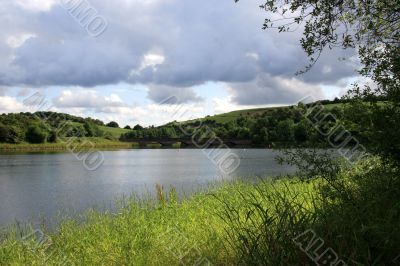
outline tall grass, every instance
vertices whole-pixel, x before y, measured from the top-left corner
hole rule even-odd
[[[400,186],[399,169],[389,163],[384,163],[376,159],[355,167],[348,171],[342,171],[333,179],[327,180],[317,179],[311,182],[314,186],[311,191],[304,191],[305,186],[292,186],[285,183],[285,187],[267,186],[257,186],[252,190],[240,194],[242,205],[233,205],[224,200],[226,206],[222,216],[227,228],[228,239],[237,257],[237,263],[245,265],[316,265],[332,265],[322,263],[316,254],[321,254],[329,248],[333,252],[348,265],[400,265]],[[311,230],[325,247],[318,250],[310,250],[311,256],[297,245],[294,240],[308,230]],[[311,238],[308,247],[316,245]]]
[[[35,237],[24,238],[25,233],[15,226],[4,230],[0,235],[0,265],[195,265],[200,262],[206,266],[208,261],[215,265],[316,265],[314,260],[293,241],[300,235],[311,230],[348,265],[399,265],[400,221],[400,183],[398,168],[375,160],[374,164],[368,164],[338,173],[337,178],[328,182],[320,177],[305,183],[296,178],[261,182],[253,184],[239,182],[228,184],[222,184],[178,201],[175,189],[157,186],[155,198],[140,199],[136,196],[121,202],[116,212],[101,213],[91,210],[81,222],[70,220],[62,223],[56,232],[44,231],[46,236],[39,244]]]
[[[0,265],[59,265],[65,260],[69,261],[67,265],[182,265],[182,260],[192,259],[193,265],[197,257],[204,258],[216,265],[230,265],[235,264],[235,257],[226,241],[226,231],[227,227],[221,220],[219,214],[224,211],[224,204],[218,199],[223,198],[234,205],[242,204],[238,192],[254,189],[252,185],[241,183],[221,185],[196,194],[190,198],[183,199],[178,201],[174,188],[166,189],[158,185],[156,198],[141,199],[133,197],[121,203],[117,211],[113,213],[101,213],[94,211],[90,211],[81,222],[72,220],[63,222],[56,232],[45,231],[46,241],[37,246],[37,240],[22,241],[20,231],[14,226],[3,231],[0,238]],[[186,254],[192,254],[189,259]]]
[[[240,264],[249,265],[306,265],[311,262],[308,257],[293,243],[292,239],[308,229],[315,219],[314,211],[314,204],[315,184],[301,184],[297,181],[292,183],[285,182],[268,185],[256,185],[253,190],[242,191],[238,192],[239,196],[240,205],[232,205],[224,199],[221,201],[225,203],[225,209],[221,216],[227,226],[226,231],[227,236],[236,256],[235,261]]]

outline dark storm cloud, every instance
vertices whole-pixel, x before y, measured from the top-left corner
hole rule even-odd
[[[260,87],[260,77],[280,77],[291,80],[295,72],[307,65],[308,61],[298,42],[302,32],[290,34],[281,34],[271,31],[261,31],[264,15],[260,10],[257,2],[243,1],[235,5],[233,0],[211,1],[177,0],[165,1],[157,0],[145,1],[131,0],[117,1],[95,0],[89,1],[109,23],[107,30],[99,37],[93,38],[56,2],[49,11],[36,12],[20,8],[10,0],[0,3],[0,10],[7,9],[6,15],[0,17],[0,23],[10,26],[0,28],[0,35],[4,41],[11,36],[18,38],[21,34],[28,33],[33,35],[19,46],[11,48],[0,41],[0,59],[8,59],[0,61],[0,84],[37,86],[56,85],[75,85],[88,87],[121,82],[152,84],[160,85],[149,89],[149,98],[157,102],[161,98],[172,90],[181,91],[187,101],[198,101],[193,90],[179,88],[202,84],[207,81],[218,81],[232,83],[237,88],[246,84],[253,84],[247,89],[255,92],[248,95],[235,90],[235,98],[238,103],[254,104],[262,100],[257,97],[253,99],[251,95],[257,95],[265,86]],[[342,51],[328,51],[310,72],[297,78],[311,85],[317,83],[335,84],[340,79],[354,75],[354,65],[338,62],[337,58],[343,56]],[[296,90],[288,89],[283,83],[278,86],[269,85],[271,90],[262,94],[273,102],[289,100],[288,93],[299,94]],[[144,64],[145,55],[158,53],[165,59],[156,65]]]
[[[204,99],[200,97],[194,92],[192,88],[185,88],[175,87],[160,85],[153,85],[149,87],[148,98],[157,103],[162,104],[180,104],[185,103],[200,102],[204,100]]]
[[[264,74],[256,78],[254,81],[242,83],[235,83],[230,85],[229,89],[233,97],[233,102],[242,105],[247,105],[280,104],[294,104],[298,102],[303,98],[307,96],[311,96],[315,99],[319,99],[323,97],[323,94],[319,86],[307,84],[295,78],[288,78],[276,76],[274,77],[268,74]]]

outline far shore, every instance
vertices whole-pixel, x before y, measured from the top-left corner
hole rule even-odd
[[[225,145],[220,147],[211,145],[206,147],[198,147],[194,145],[183,145],[179,142],[174,144],[165,146],[158,143],[150,143],[146,145],[141,145],[136,142],[125,142],[121,141],[96,138],[87,138],[83,139],[78,139],[74,142],[62,141],[55,143],[44,143],[40,144],[22,143],[16,144],[0,143],[0,154],[20,152],[49,152],[78,151],[103,150],[126,149],[196,149],[201,148],[208,149],[222,148],[245,149],[273,149],[296,148],[306,148],[311,147],[308,145],[295,145],[287,143],[274,143],[271,145],[265,146],[243,145],[231,146],[229,147]],[[331,148],[326,146],[322,145],[318,148]]]

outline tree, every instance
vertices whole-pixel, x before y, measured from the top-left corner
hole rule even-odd
[[[87,133],[85,128],[84,125],[80,124],[68,124],[63,130],[62,135],[64,135],[66,137],[70,137],[79,138],[87,136],[88,133]]]
[[[128,125],[127,125],[123,128],[129,130],[132,128]]]
[[[56,143],[58,140],[58,136],[56,131],[51,131],[49,135],[47,141],[51,143]]]
[[[355,48],[361,63],[360,74],[373,82],[372,86],[368,85],[360,86],[356,84],[348,93],[348,99],[367,101],[372,111],[368,118],[361,121],[368,121],[362,124],[356,120],[368,135],[368,146],[373,148],[369,150],[388,158],[395,159],[400,163],[400,121],[400,5],[398,0],[373,0],[369,1],[341,0],[265,0],[261,7],[269,14],[263,25],[263,29],[275,28],[280,32],[291,32],[301,24],[303,28],[303,36],[300,40],[300,44],[310,59],[310,64],[303,70],[299,71],[299,74],[306,72],[315,64],[322,53],[326,49],[341,48],[346,49]],[[379,99],[386,99],[386,105],[378,104]]]
[[[88,121],[86,121],[85,120],[84,127],[86,131],[86,136],[89,137],[94,137],[96,134],[94,126],[94,124]]]
[[[291,141],[293,141],[293,135],[294,125],[293,120],[289,119],[286,119],[286,120],[279,122],[277,126],[276,131],[278,138],[278,140],[286,142]]]
[[[236,137],[240,139],[246,139],[250,137],[250,129],[245,127],[242,127],[238,128]]]
[[[133,129],[136,130],[140,130],[144,129],[141,125],[137,124],[138,125],[135,125]]]
[[[265,127],[263,127],[260,132],[260,139],[262,144],[265,145],[269,143],[269,136],[268,129]]]
[[[295,140],[298,142],[303,142],[308,140],[309,139],[309,135],[307,122],[303,120],[295,126],[294,133]]]
[[[34,125],[29,127],[26,134],[26,140],[30,143],[38,144],[43,143],[45,142],[47,138],[47,134],[43,129],[38,126]]]
[[[102,137],[104,134],[104,132],[98,127],[99,126],[92,121],[88,120],[86,120],[83,126],[86,132],[85,136],[88,137]]]
[[[0,124],[0,142],[8,142],[10,137],[10,132],[9,128],[4,125],[1,122]]]
[[[118,128],[119,128],[119,124],[117,122],[113,121],[112,121],[107,124],[106,125],[107,127]]]

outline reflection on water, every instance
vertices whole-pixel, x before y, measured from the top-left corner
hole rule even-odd
[[[206,186],[211,182],[223,179],[275,176],[293,171],[291,168],[278,165],[274,159],[276,152],[264,149],[232,149],[241,159],[240,167],[230,176],[223,176],[218,167],[209,160],[201,150],[195,149],[170,150],[166,149],[143,149],[134,150],[104,151],[105,160],[103,165],[95,171],[88,171],[83,166],[73,155],[67,153],[45,154],[18,154],[0,155],[0,227],[17,221],[38,221],[41,215],[49,224],[50,218],[56,217],[59,212],[66,214],[68,210],[81,211],[91,207],[110,208],[115,199],[134,193],[141,195],[153,192],[155,184],[160,184],[165,187],[174,186],[180,193],[189,194],[195,190]]]

